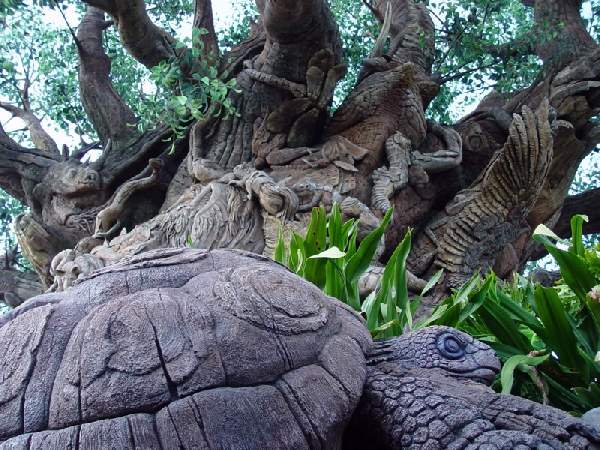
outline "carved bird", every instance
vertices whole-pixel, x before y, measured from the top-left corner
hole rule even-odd
[[[547,175],[553,155],[553,141],[549,118],[549,108],[547,100],[534,112],[525,105],[521,115],[515,114],[509,130],[509,137],[502,149],[496,153],[486,168],[470,188],[458,194],[454,202],[449,204],[443,214],[428,226],[427,236],[434,241],[437,248],[434,265],[448,272],[447,283],[453,287],[463,283],[473,272],[494,267],[499,260],[512,255],[518,264],[518,256],[512,245],[524,234],[531,231],[525,219],[538,198]],[[422,243],[416,242],[417,254]]]

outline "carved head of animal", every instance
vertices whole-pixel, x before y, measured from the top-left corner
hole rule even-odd
[[[102,179],[100,174],[95,170],[75,160],[69,160],[52,165],[45,176],[42,184],[35,195],[39,197],[40,190],[45,194],[56,194],[69,197],[92,193],[100,191],[102,187]]]
[[[440,373],[445,376],[462,379],[468,379],[490,385],[500,370],[500,363],[494,351],[487,345],[458,330],[442,326],[434,326],[410,333],[390,341],[376,342],[369,354],[368,364],[386,372],[399,372],[412,371],[420,369],[431,369],[433,373]],[[427,371],[418,371],[425,374]]]

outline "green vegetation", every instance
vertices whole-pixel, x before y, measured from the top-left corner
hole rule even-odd
[[[204,120],[208,115],[215,116],[235,114],[235,109],[229,95],[231,90],[235,90],[236,79],[225,80],[220,76],[216,67],[213,63],[214,56],[202,57],[205,53],[204,43],[201,38],[208,30],[193,28],[191,46],[184,41],[178,41],[175,47],[176,56],[167,61],[163,61],[150,70],[150,80],[155,84],[156,89],[150,101],[145,104],[140,115],[142,119],[138,124],[140,131],[144,131],[162,122],[170,128],[174,136],[173,141],[185,137],[191,120]],[[186,72],[193,73],[189,77]],[[210,105],[216,106],[211,109]]]
[[[343,222],[339,207],[335,203],[330,213],[326,215],[325,208],[314,208],[305,237],[293,232],[289,244],[284,241],[283,233],[280,233],[274,256],[275,260],[285,265],[293,271],[322,289],[327,294],[344,302],[363,314],[366,319],[368,328],[375,337],[391,337],[401,334],[405,328],[413,329],[412,315],[419,303],[418,299],[409,299],[406,274],[406,262],[411,246],[411,232],[408,233],[389,259],[377,288],[365,299],[361,299],[359,293],[359,280],[374,262],[385,232],[391,221],[393,210],[389,210],[378,227],[369,233],[357,244],[358,222],[353,219]],[[421,294],[423,295],[432,288],[441,274],[441,271],[429,284]]]
[[[586,250],[582,238],[583,216],[575,216],[572,220],[572,239],[568,243],[561,240],[541,226],[534,238],[543,244],[559,265],[562,277],[556,286],[547,288],[518,276],[510,283],[498,280],[492,272],[484,278],[477,275],[449,297],[442,301],[429,318],[414,322],[413,315],[419,304],[419,298],[409,298],[406,275],[406,259],[410,251],[410,231],[398,246],[387,264],[375,291],[365,299],[359,299],[358,281],[372,263],[391,217],[390,209],[379,226],[365,237],[357,247],[357,221],[342,222],[339,208],[335,205],[328,216],[322,208],[315,208],[305,238],[295,233],[287,246],[281,234],[274,258],[319,287],[326,293],[347,303],[364,316],[369,329],[375,338],[396,336],[406,331],[432,325],[445,325],[458,328],[488,343],[496,350],[504,365],[497,387],[504,393],[514,393],[579,414],[600,405],[600,389],[597,384],[600,377],[600,245]],[[426,294],[440,279],[441,272],[431,279],[421,296]]]
[[[436,310],[427,323],[443,324],[459,328],[489,343],[505,363],[501,376],[502,392],[528,397],[579,414],[600,405],[600,389],[597,384],[600,376],[600,247],[584,248],[582,237],[583,216],[575,216],[572,220],[572,240],[565,243],[541,226],[534,238],[545,246],[560,268],[561,278],[557,285],[549,288],[535,284],[519,276],[511,283],[499,282],[492,273],[483,280],[476,276],[460,290],[444,301]]]

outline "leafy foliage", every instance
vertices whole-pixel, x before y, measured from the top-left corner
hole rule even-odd
[[[218,116],[222,114],[235,114],[235,109],[229,95],[230,91],[235,89],[235,78],[224,82],[219,75],[216,66],[212,63],[213,59],[200,57],[204,51],[204,43],[201,38],[207,31],[203,29],[193,29],[192,48],[188,50],[188,45],[180,40],[176,46],[176,56],[168,61],[163,61],[151,69],[150,80],[154,82],[157,88],[151,102],[147,104],[147,108],[143,112],[139,126],[141,130],[153,126],[159,122],[165,123],[172,131],[176,139],[184,137],[187,131],[188,124],[192,120],[202,120],[208,115]]]
[[[411,248],[411,235],[409,231],[386,265],[375,291],[364,300],[358,296],[358,280],[374,261],[377,248],[391,219],[390,209],[379,226],[368,234],[357,247],[357,221],[343,222],[336,204],[328,215],[323,208],[314,208],[305,237],[294,233],[287,245],[281,232],[275,251],[275,259],[319,287],[326,293],[348,304],[365,317],[368,329],[376,339],[398,336],[405,331],[433,325],[444,325],[458,328],[490,344],[505,363],[497,387],[504,393],[514,393],[579,414],[600,405],[600,389],[597,384],[600,377],[600,246],[586,250],[582,238],[583,216],[575,216],[572,221],[573,236],[566,251],[566,242],[553,243],[550,231],[541,228],[535,238],[543,243],[559,264],[562,276],[561,283],[549,289],[518,276],[510,283],[499,281],[492,272],[483,279],[477,274],[435,308],[431,316],[414,322],[413,315],[423,296],[436,285],[443,272],[437,273],[429,282],[418,298],[408,298],[406,260]]]
[[[328,215],[322,207],[313,209],[311,219],[304,237],[294,232],[287,244],[281,231],[276,247],[274,256],[275,260],[285,265],[293,271],[322,289],[325,293],[346,303],[365,316],[368,328],[374,337],[389,337],[401,334],[405,328],[411,329],[413,325],[412,315],[419,303],[417,299],[409,299],[407,284],[406,262],[411,246],[411,232],[409,231],[389,260],[375,291],[365,299],[361,299],[359,293],[359,280],[376,260],[377,252],[393,215],[393,209],[388,210],[378,227],[368,233],[357,246],[358,222],[353,219],[343,222],[339,207],[336,203]],[[421,295],[431,289],[441,274],[434,278]]]
[[[373,260],[384,233],[391,220],[392,210],[388,212],[380,225],[363,239],[357,247],[358,223],[353,219],[343,223],[340,208],[336,203],[328,216],[323,207],[313,209],[311,218],[305,237],[293,233],[288,247],[284,241],[282,232],[279,237],[275,252],[275,259],[320,288],[327,294],[343,301],[358,311],[361,307],[360,303],[358,282],[361,275],[366,271]]]
[[[600,372],[600,248],[585,249],[582,238],[583,216],[575,216],[572,220],[572,238],[569,244],[560,241],[547,229],[539,228],[535,238],[544,245],[559,265],[562,279],[557,286],[547,288],[518,277],[510,284],[499,283],[492,273],[482,280],[477,276],[441,304],[424,324],[442,324],[459,328],[489,343],[505,363],[500,379],[503,393],[511,392],[579,414],[600,405],[600,390],[598,383]]]

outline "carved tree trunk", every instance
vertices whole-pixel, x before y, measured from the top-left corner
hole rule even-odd
[[[303,229],[311,207],[339,202],[346,216],[359,217],[366,228],[373,226],[389,207],[395,206],[394,220],[382,257],[388,256],[409,226],[416,230],[409,266],[416,276],[426,278],[439,268],[446,269],[445,289],[459,285],[476,271],[493,268],[501,276],[508,276],[537,254],[530,239],[533,228],[542,222],[563,231],[566,215],[589,210],[596,196],[594,192],[572,199],[565,199],[579,163],[600,141],[600,128],[591,120],[600,108],[600,50],[585,28],[580,16],[580,0],[522,0],[533,9],[537,26],[549,23],[557,30],[555,38],[533,49],[545,65],[534,85],[505,99],[499,94],[486,98],[476,111],[449,128],[426,120],[425,112],[438,91],[440,77],[432,74],[435,30],[427,7],[412,0],[375,0],[369,5],[382,23],[382,33],[369,58],[365,60],[356,87],[332,117],[328,111],[336,84],[345,74],[343,51],[334,19],[325,0],[257,0],[260,17],[247,41],[219,56],[210,0],[197,0],[194,23],[207,29],[203,58],[218,58],[223,79],[235,78],[240,91],[229,94],[238,114],[227,117],[210,117],[190,125],[189,138],[177,143],[175,154],[168,154],[164,139],[170,132],[162,128],[138,137],[127,124],[137,120],[109,83],[110,62],[101,48],[103,30],[112,23],[104,21],[104,12],[113,18],[125,48],[147,68],[177,56],[173,38],[150,21],[143,0],[87,0],[88,11],[79,29],[80,80],[83,103],[106,148],[101,159],[90,166],[40,150],[24,149],[0,132],[0,186],[32,207],[19,240],[45,282],[60,290],[90,270],[148,249],[170,246],[236,247],[269,254],[281,222],[287,229]],[[45,255],[34,242],[45,236],[52,245]],[[591,214],[590,232],[598,229],[597,214]]]

